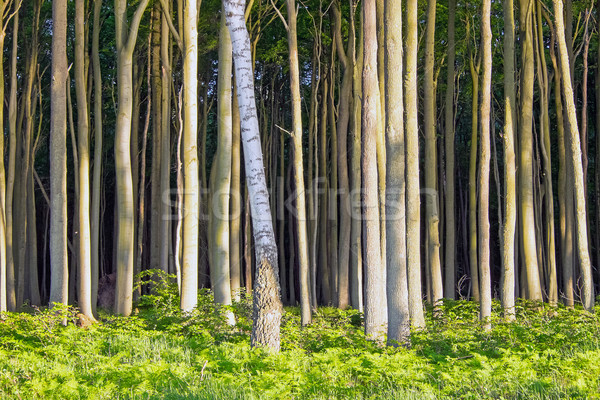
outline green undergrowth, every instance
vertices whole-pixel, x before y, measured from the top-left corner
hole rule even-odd
[[[493,329],[487,333],[478,322],[477,305],[466,301],[445,301],[442,316],[434,318],[428,309],[426,330],[413,333],[410,348],[385,348],[366,340],[362,330],[360,312],[320,308],[311,327],[300,328],[299,308],[286,308],[282,323],[282,351],[278,354],[250,348],[251,302],[245,298],[227,309],[235,313],[238,324],[232,328],[226,324],[222,308],[214,307],[210,291],[200,292],[198,310],[183,316],[177,309],[178,300],[173,285],[155,285],[155,295],[142,297],[137,305],[138,315],[125,318],[102,313],[98,324],[85,328],[77,326],[76,310],[72,308],[34,309],[18,314],[5,314],[0,322],[0,398],[20,399],[315,399],[360,398],[387,399],[533,399],[600,398],[600,317],[582,311],[518,302],[516,323],[506,323],[501,320],[499,304],[495,304]]]

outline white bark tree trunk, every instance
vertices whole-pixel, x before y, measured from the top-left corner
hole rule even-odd
[[[244,18],[245,0],[225,0],[224,5],[227,25],[229,29],[232,43],[241,122],[242,141],[244,154],[247,185],[249,194],[257,264],[254,290],[253,325],[251,340],[252,346],[266,346],[278,352],[280,346],[280,327],[282,312],[277,264],[278,256],[272,222],[268,193],[266,184],[255,98],[250,42]]]

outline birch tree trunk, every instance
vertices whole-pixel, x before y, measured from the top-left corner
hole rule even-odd
[[[232,42],[241,121],[241,128],[245,162],[246,178],[251,208],[257,265],[254,290],[253,325],[251,340],[251,346],[265,346],[277,352],[280,347],[280,327],[282,312],[277,264],[277,252],[265,177],[254,91],[254,84],[250,42],[244,19],[245,0],[225,0],[224,8]]]

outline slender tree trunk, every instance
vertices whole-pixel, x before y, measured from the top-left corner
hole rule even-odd
[[[445,103],[445,135],[444,139],[446,159],[445,170],[446,186],[445,209],[445,269],[444,296],[450,299],[454,299],[456,290],[456,269],[455,265],[456,257],[456,222],[455,217],[456,213],[455,208],[455,152],[454,148],[455,132],[454,123],[455,117],[454,108],[455,86],[455,56],[456,52],[455,43],[455,30],[456,0],[449,0],[448,7],[448,62],[447,79]]]
[[[171,119],[171,85],[172,77],[169,51],[170,47],[170,34],[167,22],[167,14],[170,19],[170,11],[167,7],[162,9],[160,44],[161,72],[161,110],[160,159],[160,188],[161,196],[159,225],[160,223],[160,265],[163,270],[168,271],[171,234],[171,221],[170,217],[172,213],[170,198],[170,173],[171,161],[170,152],[171,141],[170,137]],[[189,118],[195,118],[196,122],[194,126],[197,126],[197,100],[194,100],[194,115]],[[193,75],[194,82],[197,86],[197,76]],[[188,120],[187,113],[184,116],[184,121]],[[184,52],[184,59],[188,54]],[[185,85],[192,84],[185,81]],[[192,198],[196,195],[190,194]],[[194,148],[198,147],[194,144]]]
[[[387,260],[386,264],[387,276],[386,288],[388,307],[388,323],[387,340],[390,345],[404,344],[408,342],[410,334],[410,323],[406,255],[406,228],[405,165],[404,120],[403,116],[404,112],[402,80],[403,62],[402,37],[402,10],[401,3],[388,0],[385,3],[385,43],[386,133],[387,172],[386,183],[386,217],[387,243],[386,256]]]
[[[363,280],[362,257],[362,222],[361,201],[360,197],[361,189],[361,146],[362,140],[361,123],[362,119],[361,116],[362,81],[361,76],[362,72],[363,48],[363,30],[359,29],[359,46],[358,53],[354,61],[353,76],[353,102],[351,130],[350,135],[352,139],[351,172],[350,180],[351,188],[351,199],[350,197],[352,211],[351,232],[350,238],[351,242],[350,262],[351,288],[351,301],[352,307],[362,312],[363,310]],[[362,11],[360,21],[362,27]]]
[[[183,153],[184,171],[184,209],[182,237],[183,241],[181,285],[181,310],[190,312],[197,304],[199,242],[198,233],[199,211],[199,167],[197,143],[198,123],[197,84],[197,66],[198,54],[197,31],[197,7],[196,0],[189,0],[184,3],[183,27],[184,51],[183,81],[184,85]],[[229,159],[229,167],[232,161]]]
[[[134,226],[133,193],[130,151],[132,107],[133,99],[132,74],[133,52],[141,19],[149,0],[142,0],[138,5],[130,24],[127,23],[127,0],[115,0],[115,20],[117,57],[118,105],[115,138],[116,200],[118,205],[117,212],[117,230],[116,265],[117,277],[115,293],[115,313],[127,316],[132,313],[133,281],[133,266]]]
[[[230,267],[231,289],[234,299],[240,301],[241,273],[241,223],[242,203],[241,178],[240,169],[241,165],[240,148],[240,120],[239,109],[237,99],[237,87],[234,85],[232,112],[232,141],[231,152],[232,156],[231,173],[230,223]]]
[[[100,265],[100,204],[101,184],[103,135],[102,112],[102,85],[101,68],[99,54],[100,16],[102,5],[102,0],[94,0],[92,47],[92,65],[94,80],[94,153],[92,192],[91,215],[91,276],[92,282],[91,295],[92,310],[95,314],[98,294],[98,285]]]
[[[52,3],[53,24],[52,47],[51,121],[50,134],[50,149],[51,203],[50,232],[51,284],[49,304],[58,303],[66,304],[68,299],[67,228],[67,207],[66,184],[67,179],[66,166],[66,134],[67,116],[66,99],[68,83],[67,77],[68,70],[66,50],[67,30],[67,0],[57,0]]]
[[[232,46],[223,11],[221,21],[219,47],[218,98],[218,142],[212,174],[214,178],[211,186],[213,190],[209,217],[211,221],[209,244],[212,255],[210,259],[211,265],[211,281],[216,303],[227,305],[232,304],[230,279],[229,242],[229,200],[231,172],[232,120],[232,82],[231,78],[232,60]],[[228,314],[230,323],[234,323],[233,314]]]
[[[489,200],[490,156],[490,121],[492,66],[492,56],[491,7],[491,0],[484,0],[482,10],[482,45],[483,63],[481,115],[481,136],[479,182],[479,261],[480,283],[480,318],[484,323],[485,330],[491,329],[492,291],[490,269],[490,237],[489,214]]]
[[[319,210],[317,224],[319,231],[319,262],[321,282],[321,300],[324,305],[329,305],[331,300],[329,267],[330,268],[329,262],[328,239],[327,235],[328,227],[328,190],[329,186],[327,174],[327,122],[329,84],[330,76],[326,74],[323,78],[322,86],[321,109],[319,135],[319,162],[317,176],[321,175],[318,180]]]
[[[19,17],[18,8],[15,8],[15,14],[13,24],[11,62],[11,76],[10,83],[11,87],[9,97],[8,113],[9,123],[9,144],[8,167],[5,207],[6,219],[6,301],[7,311],[16,311],[15,274],[15,267],[13,239],[13,205],[16,165],[17,131],[16,127],[17,121],[17,65],[18,37]],[[52,241],[50,247],[52,248],[55,241]]]
[[[515,150],[514,145],[516,113],[516,104],[514,67],[515,63],[514,7],[513,0],[503,0],[504,22],[504,114],[505,118],[503,139],[505,174],[504,180],[505,188],[505,217],[502,240],[502,304],[505,318],[509,321],[514,321],[515,315],[515,238],[517,211],[516,176]]]
[[[474,301],[479,302],[480,298],[479,287],[477,243],[477,185],[476,181],[477,163],[478,139],[478,108],[479,80],[480,58],[475,62],[474,57],[471,53],[471,44],[468,40],[469,54],[469,62],[472,81],[472,117],[469,172],[469,262],[471,277],[471,285]],[[469,38],[470,32],[469,25],[467,22],[467,38]]]
[[[540,129],[542,136],[540,142],[541,153],[543,161],[544,213],[545,219],[544,248],[545,246],[547,260],[546,265],[548,284],[547,290],[548,296],[548,300],[551,305],[556,305],[558,301],[558,294],[556,260],[554,213],[554,202],[552,178],[550,125],[549,110],[549,81],[546,60],[542,21],[542,6],[540,1],[538,0],[536,13],[537,23],[537,41],[538,49],[537,53],[538,76],[538,80],[540,88]]]
[[[425,328],[425,323],[421,297],[422,285],[421,281],[420,230],[420,195],[419,172],[418,103],[417,77],[418,35],[417,0],[407,0],[406,6],[407,22],[406,52],[405,93],[406,131],[406,206],[406,222],[408,277],[409,305],[411,321],[412,326],[418,329]]]
[[[264,346],[278,352],[280,346],[280,325],[282,312],[277,265],[277,251],[276,247],[268,195],[264,174],[257,115],[256,110],[250,42],[244,19],[245,0],[226,0],[224,4],[228,27],[230,31],[235,64],[235,72],[241,121],[242,141],[244,148],[246,177],[252,213],[257,265],[253,312],[253,327],[251,339],[252,346]]]
[[[292,99],[293,139],[293,158],[295,191],[297,248],[298,256],[300,291],[301,321],[303,326],[311,323],[312,319],[310,307],[309,278],[308,241],[306,210],[303,157],[302,120],[300,86],[298,53],[296,19],[295,0],[286,0],[287,9],[288,39],[290,66],[290,84]],[[290,274],[293,274],[293,263],[290,268]],[[285,245],[280,242],[280,246]]]
[[[589,257],[586,212],[586,206],[584,190],[583,172],[581,158],[581,146],[579,137],[571,78],[569,74],[563,74],[563,90],[566,104],[567,124],[569,133],[570,151],[569,157],[572,159],[573,173],[571,177],[574,182],[578,254],[582,277],[582,300],[584,308],[591,313],[594,305],[594,292],[591,265]],[[563,16],[563,0],[553,0],[557,35],[559,48],[560,64],[563,71],[569,69],[569,62],[565,37],[565,30]]]
[[[92,284],[91,268],[91,239],[90,216],[90,191],[89,166],[90,162],[89,151],[89,120],[87,98],[87,88],[85,70],[85,46],[84,42],[85,32],[84,22],[86,13],[84,0],[76,0],[75,5],[75,84],[77,103],[77,116],[79,171],[79,203],[78,207],[79,227],[79,259],[78,264],[79,268],[78,275],[78,304],[81,311],[86,317],[93,319],[91,288]]]
[[[364,47],[362,81],[363,90],[362,109],[362,174],[363,200],[365,251],[365,333],[369,338],[379,341],[384,339],[387,320],[387,308],[385,292],[385,278],[386,274],[381,261],[379,205],[377,158],[377,143],[378,103],[377,99],[379,95],[377,75],[377,45],[376,22],[376,5],[375,0],[366,0],[363,4],[364,22],[362,26],[363,30],[363,43]]]
[[[431,277],[432,295],[431,301],[436,307],[443,297],[443,287],[440,254],[439,222],[437,180],[437,166],[436,111],[434,72],[435,65],[434,52],[436,5],[436,0],[429,0],[427,10],[427,24],[425,38],[425,60],[424,83],[424,120],[425,142],[425,165],[429,166],[425,170],[426,225],[428,264],[429,273]]]

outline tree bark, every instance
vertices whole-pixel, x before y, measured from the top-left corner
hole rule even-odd
[[[569,157],[571,158],[573,166],[572,176],[570,177],[574,182],[575,194],[576,221],[578,254],[582,278],[582,300],[584,308],[591,313],[594,305],[594,295],[591,265],[589,256],[588,245],[586,210],[582,164],[581,159],[581,146],[579,137],[571,78],[569,74],[563,74],[563,91],[566,105],[567,123],[569,133],[570,151]],[[563,14],[563,0],[553,0],[557,35],[559,48],[560,65],[563,71],[569,69],[569,62],[565,37],[565,30]]]
[[[50,172],[51,182],[50,193],[51,197],[50,236],[51,284],[49,304],[58,303],[66,304],[68,299],[67,227],[67,204],[66,183],[67,179],[66,164],[66,151],[67,108],[66,101],[68,82],[68,70],[66,49],[67,31],[67,0],[57,0],[52,2],[53,27],[52,44],[51,116],[50,137]]]
[[[363,96],[362,103],[362,155],[361,159],[362,169],[362,199],[363,203],[365,250],[364,260],[365,264],[365,335],[371,339],[378,341],[383,341],[385,335],[387,322],[387,305],[385,293],[385,278],[386,274],[381,261],[380,229],[377,158],[377,147],[378,99],[379,95],[377,73],[376,0],[366,0],[363,4],[363,43],[364,49],[363,60],[362,83]]]
[[[409,305],[412,326],[418,329],[425,328],[425,323],[421,297],[422,285],[421,281],[420,230],[420,199],[419,166],[418,98],[417,81],[418,33],[418,20],[417,15],[418,7],[417,0],[407,0],[406,6],[407,22],[406,52],[405,93],[406,131],[406,195],[407,199],[406,206],[406,222],[408,277]]]
[[[197,304],[199,242],[198,233],[199,211],[199,178],[198,141],[197,68],[198,53],[197,32],[197,7],[196,0],[189,0],[184,2],[183,29],[184,51],[183,82],[184,86],[183,151],[184,173],[184,192],[183,229],[182,233],[183,245],[182,253],[181,296],[181,309],[187,312],[191,311]],[[232,161],[229,159],[229,167]]]
[[[502,240],[502,305],[505,318],[512,322],[515,318],[515,237],[517,210],[515,148],[514,144],[516,113],[516,104],[514,68],[515,63],[514,10],[513,0],[503,0],[504,22],[504,113],[505,119],[503,140],[505,175],[504,179],[505,189],[505,217]]]
[[[253,311],[253,327],[251,339],[251,346],[264,346],[278,352],[280,346],[280,326],[282,311],[277,264],[277,251],[265,178],[254,94],[254,86],[250,42],[244,19],[244,0],[225,0],[224,8],[232,42],[241,121],[242,141],[244,150],[246,177],[251,207],[257,263]]]
[[[386,181],[386,228],[387,232],[386,239],[386,263],[387,277],[386,288],[388,307],[388,321],[387,340],[390,345],[406,344],[409,340],[410,334],[410,322],[406,257],[406,222],[405,169],[404,116],[402,79],[403,65],[402,30],[402,10],[401,3],[388,0],[385,3],[385,79],[386,97],[385,101],[387,170]]]

